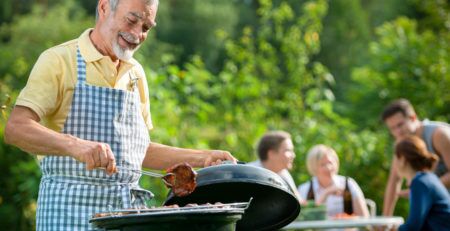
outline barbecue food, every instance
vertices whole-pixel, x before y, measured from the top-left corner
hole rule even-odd
[[[105,217],[114,216],[123,216],[125,215],[139,213],[139,210],[136,209],[135,211],[131,211],[115,212],[109,212],[97,213],[93,215],[93,218]]]
[[[164,177],[167,186],[171,188],[174,194],[179,197],[187,196],[195,190],[196,184],[196,176],[197,174],[188,163],[181,163],[167,169],[167,173],[173,173]]]
[[[202,210],[207,211],[213,209],[231,209],[235,206],[241,206],[243,205],[231,204],[224,204],[220,202],[217,202],[213,204],[209,203],[201,204],[192,203],[185,205],[183,208],[176,204],[170,205],[166,205],[159,207],[154,207],[154,206],[147,208],[148,207],[134,208],[124,209],[106,212],[95,213],[91,218],[113,217],[117,217],[135,214],[145,214],[162,212],[179,211],[189,211]]]

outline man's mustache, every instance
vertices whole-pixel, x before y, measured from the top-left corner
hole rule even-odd
[[[123,37],[126,41],[132,44],[139,45],[140,43],[140,42],[139,38],[138,38],[132,34],[131,33],[123,32],[119,32],[119,35]]]

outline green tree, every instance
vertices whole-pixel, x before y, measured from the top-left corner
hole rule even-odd
[[[410,99],[417,110],[419,116],[450,121],[450,110],[444,105],[448,105],[450,98],[450,94],[447,90],[447,86],[450,86],[450,75],[448,71],[450,64],[450,51],[448,41],[450,33],[444,31],[438,34],[428,30],[419,33],[416,21],[402,17],[392,22],[386,23],[377,29],[378,39],[370,44],[370,64],[354,69],[352,77],[358,84],[349,92],[356,107],[364,105],[364,111],[354,115],[357,121],[362,121],[361,125],[376,127],[378,123],[378,118],[371,115],[378,115],[381,111],[383,106],[393,99],[401,97]],[[370,105],[366,102],[375,102]]]
[[[86,28],[93,25],[93,19],[85,16],[82,9],[71,1],[64,1],[60,4],[47,9],[39,5],[35,5],[29,15],[14,19],[11,24],[3,24],[0,29],[1,45],[0,56],[0,101],[2,116],[0,120],[0,140],[3,140],[3,132],[6,119],[20,88],[24,86],[33,64],[41,52],[45,49],[69,39],[75,38]],[[40,172],[35,159],[31,155],[11,146],[6,145],[2,142],[0,146],[0,167],[2,171],[0,178],[0,221],[0,226],[6,230],[34,230],[37,193],[39,188]]]
[[[351,67],[363,65],[367,63],[368,49],[368,44],[371,38],[371,33],[369,25],[369,12],[363,8],[361,1],[347,0],[331,1],[328,13],[324,19],[324,27],[321,42],[322,49],[315,59],[321,62],[328,67],[330,71],[336,80],[336,84],[333,88],[336,95],[339,107],[347,107],[352,105],[347,104],[345,99],[347,86],[351,80],[350,77]]]
[[[216,32],[221,31],[232,34],[237,23],[239,16],[233,1],[225,0],[192,0],[188,1],[170,0],[165,1],[161,1],[158,14],[157,22],[158,22],[156,37],[158,40],[176,47],[177,53],[175,57],[176,64],[180,65],[187,62],[193,55],[199,55],[203,58],[207,68],[216,72],[221,68],[221,61],[223,53],[223,44],[216,37]]]

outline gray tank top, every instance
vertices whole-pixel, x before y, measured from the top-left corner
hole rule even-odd
[[[432,136],[437,128],[440,127],[446,127],[450,128],[450,125],[446,123],[433,121],[425,120],[424,119],[423,124],[424,128],[422,136],[422,138],[425,142],[428,150],[429,151],[433,153],[436,153],[433,147],[432,140]],[[442,158],[440,158],[437,168],[435,170],[435,174],[440,177],[441,176],[447,172],[447,169],[444,162]]]

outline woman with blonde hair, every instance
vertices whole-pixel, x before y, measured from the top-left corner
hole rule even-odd
[[[323,144],[319,144],[311,148],[307,155],[307,168],[312,177],[311,181],[301,184],[298,189],[300,194],[303,199],[315,201],[316,205],[326,204],[327,216],[332,217],[345,213],[357,216],[368,217],[369,213],[365,202],[365,198],[362,191],[356,182],[351,178],[338,175],[339,165],[339,159],[334,149]]]
[[[397,143],[395,147],[395,160],[397,164],[397,171],[398,175],[407,180],[410,188],[410,207],[409,216],[404,224],[399,227],[400,231],[406,230],[410,231],[419,230],[450,230],[450,195],[444,185],[432,171],[434,165],[439,160],[438,156],[427,151],[426,145],[423,140],[416,136],[409,136]]]

